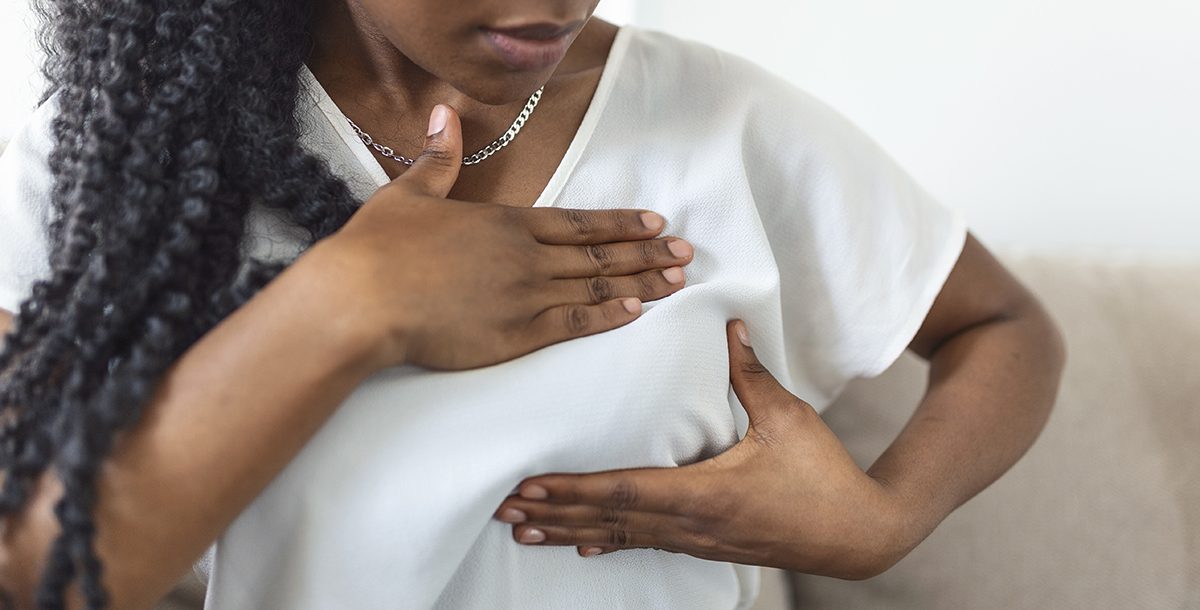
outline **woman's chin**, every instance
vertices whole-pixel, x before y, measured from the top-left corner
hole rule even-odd
[[[490,105],[505,105],[517,102],[524,102],[539,88],[543,86],[553,73],[553,67],[547,70],[540,71],[536,73],[511,71],[503,72],[494,71],[476,78],[467,78],[458,83],[450,82],[462,93],[479,102]]]

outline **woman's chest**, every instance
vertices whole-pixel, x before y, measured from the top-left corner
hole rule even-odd
[[[669,297],[645,304],[644,314],[626,327],[550,346],[509,362],[471,371],[435,372],[403,367],[380,371],[355,391],[308,447],[305,453],[355,455],[366,471],[375,462],[405,473],[404,465],[437,456],[443,479],[485,485],[476,475],[499,481],[547,470],[584,470],[688,463],[717,452],[735,440],[734,412],[741,409],[730,404],[726,323],[739,316],[758,328],[779,328],[779,275],[752,204],[719,192],[666,192],[625,182],[630,201],[660,212],[669,220],[668,231],[689,240],[696,248],[695,260],[687,269],[687,286]],[[566,207],[613,207],[565,190],[560,204]],[[313,463],[329,463],[323,456]]]
[[[608,173],[594,168],[576,174],[555,203],[559,207],[602,209],[626,205],[659,211],[668,219],[666,233],[687,239],[697,248],[693,263],[687,267],[687,287],[664,299],[646,304],[644,314],[627,327],[554,345],[509,362],[472,371],[434,372],[401,366],[376,373],[352,394],[282,476],[304,481],[326,473],[351,490],[356,483],[414,475],[410,465],[437,459],[441,481],[483,483],[476,474],[498,481],[551,469],[580,470],[688,463],[714,453],[734,440],[734,412],[729,400],[725,323],[738,316],[757,328],[780,327],[779,274],[749,193],[738,188],[696,184],[683,188],[672,179],[648,179],[645,172],[595,191],[588,188],[590,177]],[[252,222],[252,234],[268,236],[259,242],[278,249],[292,242],[267,215]]]
[[[406,366],[384,370],[369,378],[351,395],[293,463],[301,481],[327,475],[349,494],[381,483],[444,490],[450,502],[466,489],[505,491],[524,476],[550,471],[583,471],[641,466],[671,466],[689,463],[717,453],[736,440],[734,405],[730,403],[725,325],[727,320],[746,311],[736,286],[699,285],[647,306],[641,318],[623,328],[555,345],[506,363],[471,371],[433,372]]]
[[[621,468],[688,464],[718,453],[736,442],[745,417],[729,388],[727,321],[740,317],[767,334],[756,346],[765,363],[775,370],[782,351],[768,329],[781,328],[778,271],[752,205],[719,190],[694,193],[630,180],[620,188],[633,204],[661,212],[669,219],[668,231],[696,245],[696,260],[688,269],[688,286],[667,298],[647,304],[641,317],[623,328],[550,346],[507,363],[470,371],[434,372],[405,367],[382,370],[361,384],[301,452],[223,537],[218,561],[259,582],[294,582],[292,575],[318,569],[341,582],[419,582],[449,578],[491,521],[492,512],[524,477],[549,472],[585,472]],[[563,207],[621,207],[613,200],[590,199],[571,189],[557,204]],[[357,557],[371,559],[344,571],[319,559],[352,547]],[[281,549],[274,564],[256,560],[264,548]]]

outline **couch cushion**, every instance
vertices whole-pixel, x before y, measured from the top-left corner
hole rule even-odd
[[[1003,477],[955,512],[917,549],[888,572],[869,581],[853,582],[803,575],[793,576],[798,608],[1026,609],[1067,608],[1200,608],[1200,368],[1200,265],[1100,264],[1074,260],[1013,256],[1001,258],[1036,293],[1062,326],[1068,342],[1068,363],[1056,408],[1036,445]],[[856,381],[823,415],[864,468],[870,464],[898,433],[924,391],[926,363],[908,354],[879,378]]]

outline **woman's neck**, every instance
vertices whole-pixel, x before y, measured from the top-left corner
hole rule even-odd
[[[380,142],[409,157],[419,152],[423,144],[428,113],[436,103],[447,103],[456,109],[462,120],[466,155],[484,146],[506,130],[525,103],[524,98],[505,105],[489,105],[474,99],[417,65],[397,49],[367,21],[346,6],[346,0],[324,0],[314,20],[315,49],[307,64],[322,86],[342,111]],[[529,206],[539,196],[558,166],[581,123],[603,71],[618,28],[599,19],[591,19],[577,37],[547,84],[535,117],[505,151],[462,173],[450,196],[475,201]],[[393,178],[403,172],[403,165],[379,158],[382,169]]]
[[[314,46],[307,65],[326,87],[356,91],[365,104],[375,97],[383,105],[402,104],[410,108],[429,108],[438,103],[449,103],[464,116],[482,111],[487,105],[472,99],[449,84],[423,69],[394,47],[366,16],[350,8],[344,0],[319,1],[312,19]]]
[[[362,117],[406,117],[405,122],[416,122],[403,131],[411,132],[403,140],[420,145],[424,131],[424,120],[433,105],[443,103],[454,107],[461,119],[467,147],[477,143],[482,146],[504,131],[527,101],[522,99],[499,105],[487,104],[471,97],[418,65],[396,48],[364,14],[350,6],[346,0],[319,0],[312,19],[314,48],[306,64],[329,93],[350,114]],[[586,32],[597,28],[586,27],[546,85],[551,90],[557,80],[571,81],[573,75],[602,66],[607,55],[607,44],[596,44]],[[602,22],[590,24],[604,29],[613,27]]]

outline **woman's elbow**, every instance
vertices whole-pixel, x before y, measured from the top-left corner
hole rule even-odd
[[[1033,300],[1029,308],[1028,316],[1033,326],[1032,334],[1039,347],[1039,354],[1044,360],[1044,367],[1054,389],[1056,390],[1064,372],[1068,355],[1067,344],[1064,333],[1059,323],[1039,301]]]

